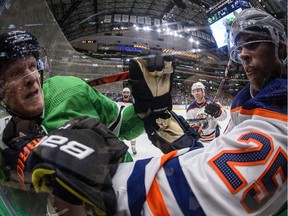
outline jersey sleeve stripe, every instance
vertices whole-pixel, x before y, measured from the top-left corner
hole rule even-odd
[[[257,109],[248,110],[242,109],[240,112],[240,114],[255,115],[262,116],[266,118],[270,118],[275,119],[282,121],[287,122],[287,112],[286,114],[282,114],[277,112],[274,112],[270,110],[259,108],[255,108]]]
[[[240,110],[240,114],[247,115],[254,115],[261,116],[266,118],[270,118],[282,121],[287,122],[287,114],[284,114],[261,108],[256,108],[251,110],[243,109],[243,107],[237,107],[231,110],[231,114],[237,112],[237,111],[239,112]]]
[[[178,154],[178,151],[176,150],[174,151],[172,151],[167,154],[164,154],[161,158],[161,162],[160,167],[162,167],[165,163],[165,162],[174,157]]]
[[[152,159],[145,159],[147,160],[136,161],[134,168],[127,182],[127,188],[128,200],[129,208],[131,215],[141,215],[142,208],[144,203],[146,199],[145,177],[145,170],[146,166],[150,161]]]
[[[198,201],[191,189],[185,176],[181,168],[181,167],[178,156],[165,164],[164,167],[165,173],[171,189],[176,200],[178,205],[183,213],[183,215],[196,215],[200,216],[205,214]],[[186,192],[189,191],[189,193]]]
[[[141,160],[136,161],[131,174],[127,182],[127,190],[128,202],[129,208],[131,215],[140,215],[144,204],[146,200],[148,205],[148,199],[151,203],[152,197],[155,201],[155,196],[161,200],[159,197],[163,196],[162,195],[159,186],[155,182],[157,173],[169,159],[175,157],[184,152],[188,151],[188,149],[181,149],[180,151],[178,150],[173,151],[158,158],[153,158]],[[163,201],[161,205],[163,209],[167,208],[163,197],[162,198]],[[155,206],[152,205],[150,210],[155,212]],[[161,215],[164,215],[164,209]],[[157,209],[159,207],[157,201]],[[153,198],[151,195],[148,194],[153,194]],[[168,210],[166,211],[169,216]],[[146,174],[149,173],[149,175]]]
[[[147,202],[151,211],[153,214],[154,215],[168,216],[170,215],[166,207],[166,205],[159,187],[157,183],[156,179],[154,179],[148,194],[147,197]],[[157,200],[157,202],[154,201]]]

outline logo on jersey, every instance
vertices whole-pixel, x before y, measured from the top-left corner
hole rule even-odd
[[[208,128],[209,125],[207,119],[207,114],[205,113],[201,113],[197,115],[196,118],[199,119],[203,119],[203,121],[200,121],[200,124],[203,124],[203,128],[201,129],[205,129]]]

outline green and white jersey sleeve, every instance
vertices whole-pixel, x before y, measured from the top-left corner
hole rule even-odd
[[[133,105],[128,106],[121,110],[119,105],[101,93],[91,87],[85,82],[79,78],[67,76],[56,76],[45,80],[43,87],[43,91],[45,100],[44,119],[42,125],[48,132],[56,129],[60,127],[69,120],[82,116],[89,116],[95,118],[109,127],[113,125],[113,132],[121,139],[130,140],[140,135],[144,132],[144,125],[142,120],[138,118],[137,114],[135,113]]]

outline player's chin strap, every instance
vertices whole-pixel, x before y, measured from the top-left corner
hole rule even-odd
[[[22,116],[17,114],[10,109],[9,106],[5,105],[4,106],[2,101],[0,107],[1,107],[6,110],[6,112],[10,115],[14,117],[17,117],[24,120],[36,120],[37,124],[38,122],[41,123],[44,120],[41,118],[42,114],[42,111],[40,114],[30,117]],[[40,120],[41,122],[39,122]]]

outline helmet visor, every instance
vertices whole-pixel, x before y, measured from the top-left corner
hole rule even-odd
[[[234,45],[231,47],[230,48],[230,57],[233,61],[237,63],[242,64],[242,62],[240,58],[240,55],[243,49],[244,48],[249,50],[253,50],[259,43],[274,43],[274,41],[272,40],[266,40],[262,39],[264,40],[258,40],[250,41],[240,45]]]

